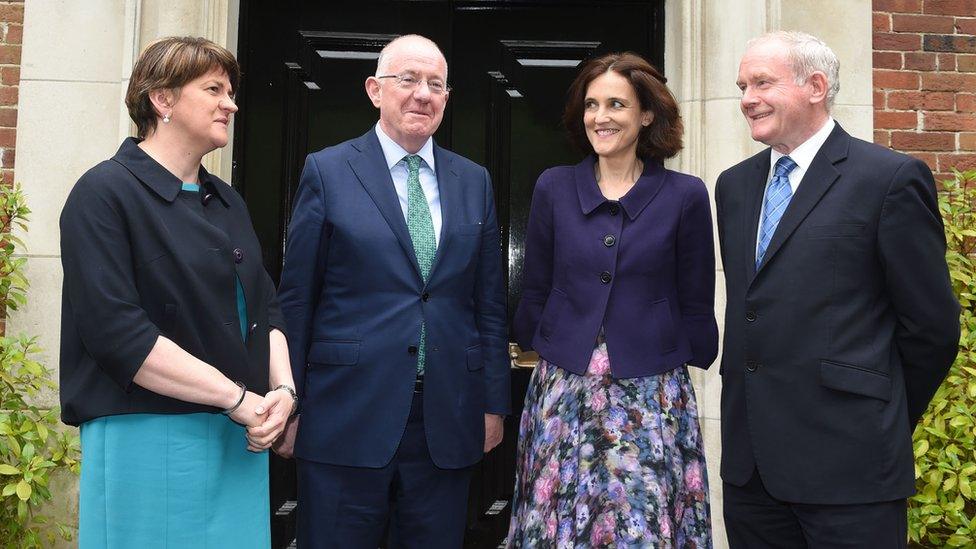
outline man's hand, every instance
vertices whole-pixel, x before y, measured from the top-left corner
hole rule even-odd
[[[271,390],[254,410],[258,414],[266,414],[264,422],[257,426],[250,426],[247,430],[248,450],[258,452],[268,449],[283,431],[294,405],[294,401],[289,393],[283,390]]]
[[[296,415],[289,419],[281,436],[273,443],[272,448],[275,453],[284,458],[289,459],[293,457],[294,446],[300,415]]]
[[[503,416],[492,414],[485,414],[485,436],[484,453],[488,453],[498,445],[502,441],[504,432],[504,420]]]

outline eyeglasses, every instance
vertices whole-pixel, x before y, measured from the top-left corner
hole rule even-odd
[[[386,75],[376,76],[377,79],[394,78],[397,86],[401,89],[411,91],[415,90],[422,82],[426,82],[430,93],[437,95],[445,94],[451,91],[451,87],[441,80],[436,79],[434,80],[427,79],[423,80],[409,74],[401,75]]]

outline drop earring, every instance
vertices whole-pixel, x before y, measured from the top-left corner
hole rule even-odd
[[[163,122],[168,124],[170,121],[170,116],[169,114],[165,114],[162,120]]]

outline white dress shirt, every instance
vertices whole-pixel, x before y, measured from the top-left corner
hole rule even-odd
[[[442,221],[441,208],[433,150],[433,143],[432,138],[428,138],[422,148],[416,153],[422,160],[419,171],[419,178],[430,212],[434,230],[435,244],[439,246]],[[384,132],[378,122],[375,128],[394,185],[404,217],[406,221],[408,208],[408,193],[407,184],[409,169],[404,158],[410,154]]]
[[[792,196],[796,194],[798,187],[816,155],[836,125],[832,117],[828,117],[824,126],[803,143],[787,155],[777,152],[775,149],[771,150],[770,165],[762,203],[765,207],[765,195],[769,189],[769,185],[775,173],[776,162],[783,156],[788,156],[796,163],[796,167],[789,173],[788,178],[790,184]],[[764,211],[760,211],[760,215],[756,238],[756,257],[758,257],[758,247]]]

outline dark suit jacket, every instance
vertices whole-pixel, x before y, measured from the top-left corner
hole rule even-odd
[[[851,137],[838,124],[818,152],[780,222],[757,273],[755,266],[756,233],[770,161],[769,148],[720,174],[716,190],[719,234],[728,294],[722,364],[722,479],[743,486],[756,467],[769,493],[790,503],[849,504],[901,499],[913,493],[912,430],[957,353],[959,307],[951,288],[945,261],[945,240],[931,172],[921,161]]]
[[[509,368],[505,304],[497,226],[490,178],[485,168],[435,145],[434,152],[443,219],[440,241],[427,285],[423,283],[403,214],[374,129],[361,137],[308,155],[296,198],[280,287],[281,304],[289,329],[292,366],[301,401],[302,415],[294,455],[304,459],[338,465],[381,467],[393,457],[408,419],[416,374],[416,351],[422,322],[426,322],[427,345],[424,396],[424,421],[431,458],[441,468],[461,468],[477,462],[483,455],[485,413],[506,414],[510,412]]]
[[[244,202],[235,190],[200,168],[201,193],[180,194],[181,181],[137,147],[138,140],[128,138],[112,159],[102,162],[83,175],[69,194],[60,217],[62,262],[64,277],[61,325],[60,390],[63,422],[76,425],[97,417],[116,414],[216,412],[217,408],[171,399],[140,387],[131,382],[161,334],[188,352],[261,395],[269,389],[269,329],[285,327],[276,301],[274,286],[263,265],[260,246]],[[237,276],[244,289],[250,328],[243,342],[235,294]]]
[[[715,264],[710,206],[705,184],[696,177],[668,170],[652,159],[645,161],[645,170],[632,189],[617,202],[608,201],[601,192],[594,177],[595,157],[591,156],[576,166],[561,166],[544,171],[535,186],[526,237],[526,251],[521,300],[514,321],[516,338],[523,348],[533,348],[549,362],[580,375],[586,371],[600,327],[604,326],[613,376],[627,378],[657,374],[688,363],[707,369],[717,354],[718,336],[714,313]]]

